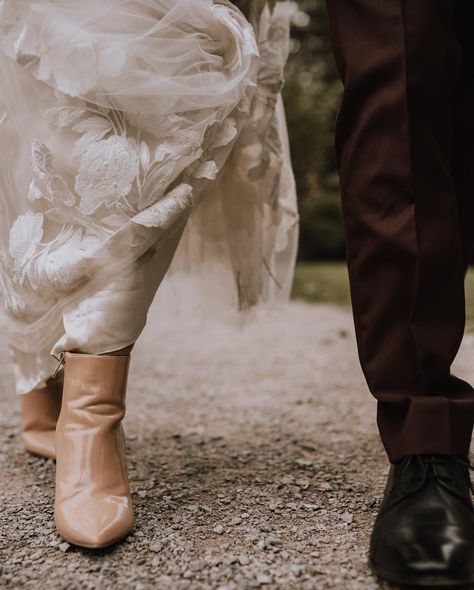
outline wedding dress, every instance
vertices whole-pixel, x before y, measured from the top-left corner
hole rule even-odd
[[[0,0],[0,293],[4,304],[0,313],[0,326],[10,345],[18,393],[26,393],[45,382],[58,363],[52,356],[71,349],[96,354],[117,350],[134,342],[145,325],[148,308],[166,274],[175,300],[189,300],[199,313],[213,313],[223,304],[242,311],[289,294],[296,251],[298,219],[280,90],[287,53],[290,9],[286,1],[256,0],[238,2],[215,0]]]

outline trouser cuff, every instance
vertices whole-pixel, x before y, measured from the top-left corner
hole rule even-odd
[[[437,395],[409,397],[397,397],[393,399],[386,399],[378,402],[377,422],[382,439],[390,461],[394,464],[407,455],[423,455],[430,454],[453,455],[469,455],[474,419],[474,394],[470,392],[461,396],[455,397],[446,397]]]

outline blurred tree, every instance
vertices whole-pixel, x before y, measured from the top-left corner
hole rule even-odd
[[[341,220],[341,210],[334,147],[334,126],[342,88],[333,57],[329,34],[325,0],[299,0],[293,4],[291,51],[286,73],[286,84],[284,90],[284,97],[287,113],[291,148],[301,214],[300,259],[340,259],[345,257],[345,243]]]

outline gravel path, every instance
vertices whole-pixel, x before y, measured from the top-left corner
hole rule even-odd
[[[368,537],[388,468],[374,424],[375,404],[366,389],[357,360],[350,312],[338,308],[294,302],[285,310],[260,320],[239,334],[225,329],[190,326],[178,332],[152,312],[148,327],[134,353],[128,399],[127,433],[131,487],[137,516],[136,530],[122,545],[96,553],[71,547],[56,536],[53,523],[54,463],[31,457],[23,451],[18,434],[18,412],[7,362],[0,369],[0,588],[176,590],[187,589],[237,590],[251,588],[370,590],[383,587],[366,570],[366,552]],[[460,375],[473,378],[474,336],[466,336],[456,367]],[[0,350],[7,359],[4,344],[0,342]]]

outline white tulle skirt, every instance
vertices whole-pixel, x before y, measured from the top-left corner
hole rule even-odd
[[[249,1],[247,19],[233,3],[221,0],[0,0],[0,293],[4,303],[0,318],[0,329],[8,336],[19,394],[42,385],[58,364],[53,355],[69,349],[102,354],[134,343],[144,327],[148,308],[164,278],[162,302],[172,314],[185,307],[205,316],[227,315],[226,309],[243,311],[289,296],[296,251],[298,219],[280,90],[288,46],[289,7],[285,1],[259,0]]]

